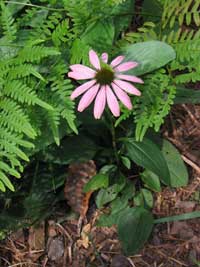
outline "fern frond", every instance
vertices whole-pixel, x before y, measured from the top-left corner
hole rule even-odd
[[[164,70],[159,70],[152,74],[148,75],[145,81],[141,98],[135,98],[135,107],[134,111],[136,126],[136,140],[142,140],[146,132],[149,127],[153,127],[155,131],[159,130],[164,121],[165,116],[169,113],[174,98],[176,93],[176,88],[173,84],[170,77],[166,74]]]
[[[136,140],[141,141],[149,128],[154,128],[155,131],[159,131],[161,125],[163,124],[165,116],[169,113],[172,104],[175,97],[176,92],[176,88],[173,84],[171,78],[167,75],[163,69],[160,69],[153,74],[149,74],[145,79],[143,88],[141,96],[133,99],[133,110],[122,109],[123,114],[120,117],[116,122],[116,126],[122,121],[128,118],[133,115],[134,117],[134,121],[136,124],[135,136]]]
[[[158,38],[157,34],[155,31],[155,29],[156,25],[152,22],[145,22],[142,27],[138,28],[138,31],[136,32],[129,32],[126,34],[125,34],[123,38],[116,42],[116,47],[118,48],[126,46],[130,44],[152,40],[157,40]]]
[[[28,136],[29,138],[33,138],[33,140],[36,136],[36,134],[29,121],[29,119],[22,109],[17,103],[10,99],[6,98],[2,99],[0,99],[0,108],[1,114],[0,123],[0,127],[4,126],[5,127],[6,127],[12,131],[21,133],[22,132]]]
[[[0,8],[1,6],[1,14],[0,19],[2,27],[4,37],[7,42],[11,42],[15,40],[16,38],[16,36],[17,28],[11,13],[10,12],[6,5],[1,1]]]
[[[66,19],[65,19],[59,23],[53,31],[52,34],[52,40],[55,45],[56,46],[60,46],[62,42],[63,43],[66,43],[68,40],[69,21]]]
[[[21,78],[26,77],[32,75],[39,79],[44,81],[44,79],[41,75],[36,69],[33,65],[29,64],[19,64],[21,65],[13,66],[9,69],[8,77],[11,79]]]
[[[21,103],[26,103],[29,105],[34,105],[36,104],[46,109],[51,110],[54,108],[47,103],[43,101],[39,98],[34,90],[30,88],[24,83],[18,80],[10,80],[6,82],[5,82],[3,90],[2,88],[2,93],[6,96],[8,96]]]
[[[60,122],[60,114],[59,109],[58,109],[54,107],[54,110],[52,111],[47,111],[45,114],[45,116],[47,120],[48,126],[49,126],[51,130],[56,144],[59,146],[60,144],[59,128]]]
[[[164,28],[168,25],[169,25],[171,29],[175,24],[175,22],[179,22],[179,26],[182,26],[184,22],[186,25],[190,25],[192,21],[197,25],[195,26],[200,26],[200,15],[199,13],[200,1],[198,0],[194,2],[193,0],[179,0],[175,1],[171,0],[167,0],[165,1],[164,2],[164,9],[162,17],[162,27]]]
[[[51,82],[52,80],[51,89],[54,93],[53,103],[59,111],[62,118],[66,120],[70,128],[76,133],[77,133],[77,129],[74,122],[76,117],[74,113],[74,102],[70,101],[70,97],[73,87],[70,80],[64,78],[66,70],[66,65],[62,63],[62,60],[59,65],[61,67],[55,66],[52,70],[52,77],[50,78]]]
[[[11,183],[9,179],[5,174],[3,171],[4,171],[11,174],[12,175],[13,175],[12,168],[8,167],[8,165],[6,166],[1,164],[4,163],[0,161],[0,174],[1,188],[4,192],[5,190],[5,189],[4,185],[8,187],[11,191],[14,191],[14,187],[12,183]],[[3,183],[3,188],[2,186]]]
[[[20,63],[29,62],[33,63],[38,62],[42,59],[49,56],[53,56],[60,55],[60,52],[56,50],[56,49],[52,47],[37,46],[33,46],[31,47],[24,47],[24,49],[20,50],[18,56],[18,60],[17,58],[16,63]]]

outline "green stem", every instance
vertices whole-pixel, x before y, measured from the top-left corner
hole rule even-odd
[[[53,8],[42,6],[29,3],[18,2],[14,1],[4,1],[4,3],[6,3],[20,5],[33,7],[43,9],[54,11],[66,11],[65,9],[57,8]]]
[[[114,152],[115,157],[117,164],[118,165],[119,165],[119,161],[120,162],[118,153],[117,146],[116,138],[115,129],[114,125],[113,118],[108,110],[107,113],[109,119],[111,123],[107,125],[109,125],[109,130],[111,131],[112,141],[112,145]]]
[[[119,158],[117,149],[116,140],[115,129],[112,121],[111,133],[112,135],[112,144],[116,160],[117,164],[118,166],[119,164]]]

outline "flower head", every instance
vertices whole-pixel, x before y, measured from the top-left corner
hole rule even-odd
[[[75,64],[70,66],[71,71],[68,73],[68,77],[72,78],[76,80],[89,80],[78,87],[72,92],[71,97],[72,100],[83,94],[78,106],[78,111],[81,112],[87,108],[93,101],[95,98],[94,109],[94,116],[97,120],[101,117],[107,103],[108,106],[114,116],[118,117],[120,114],[120,109],[118,101],[119,99],[130,111],[132,108],[132,104],[130,98],[127,93],[139,96],[142,95],[140,91],[129,82],[142,83],[144,82],[136,76],[123,74],[125,72],[136,67],[139,63],[131,61],[127,62],[123,62],[125,56],[119,56],[112,60],[110,64],[107,64],[108,60],[108,53],[103,53],[100,60],[98,56],[95,51],[91,50],[89,52],[89,58],[91,65],[94,67],[92,68],[79,64]]]

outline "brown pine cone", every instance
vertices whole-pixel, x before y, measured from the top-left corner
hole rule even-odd
[[[75,163],[70,165],[69,168],[64,190],[65,197],[67,201],[69,206],[76,212],[80,214],[81,217],[85,217],[86,213],[87,213],[90,197],[92,193],[92,192],[85,193],[84,194],[83,189],[86,183],[95,175],[96,175],[96,166],[94,162],[95,161],[90,160],[90,161],[83,163]]]

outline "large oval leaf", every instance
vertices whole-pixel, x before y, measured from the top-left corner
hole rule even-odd
[[[135,208],[131,208],[124,210],[125,211],[120,214],[120,217],[118,221],[118,228],[117,226],[119,238],[122,243],[122,246],[125,253],[129,255],[136,253],[139,249],[141,249],[149,237],[150,233],[151,233],[154,221],[151,212],[143,208],[139,207]]]
[[[172,47],[167,44],[163,42],[157,41],[147,41],[149,42],[144,42],[130,45],[124,48],[123,49],[121,53],[125,55],[125,60],[128,61],[135,61],[139,63],[139,66],[129,71],[130,74],[139,75],[141,75],[150,72],[163,66],[174,59],[175,59],[176,54]]]
[[[178,151],[171,143],[166,140],[163,141],[162,151],[166,161],[170,174],[170,178],[171,186],[175,187],[186,186],[188,182],[188,174],[187,169]]]
[[[144,138],[142,142],[135,141],[135,139],[133,138],[127,138],[125,139],[124,140],[125,144],[129,158],[137,164],[153,172],[159,176],[159,177],[165,184],[170,185],[170,176],[167,164],[163,155],[156,144],[151,141],[151,140]]]

